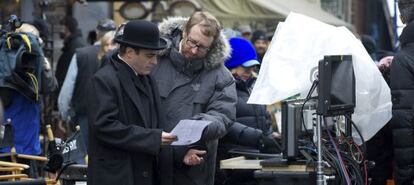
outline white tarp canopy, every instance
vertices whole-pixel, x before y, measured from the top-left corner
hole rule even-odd
[[[318,4],[310,2],[306,0],[250,0],[251,2],[281,15],[286,18],[290,12],[294,12],[302,14],[313,18],[318,20],[332,25],[341,26],[348,26],[349,24],[344,21],[325,11]]]
[[[352,55],[355,77],[356,105],[353,120],[359,128],[365,140],[369,139],[391,119],[391,109],[392,107],[390,89],[383,78],[376,65],[372,60],[360,41],[345,27],[337,27],[326,24],[312,18],[296,13],[291,13],[286,19],[286,21],[278,25],[268,50],[263,59],[258,78],[256,82],[248,103],[259,104],[272,104],[299,93],[304,97],[310,89],[312,82],[310,79],[311,74],[318,65],[318,61],[322,59],[326,55]]]
[[[226,23],[233,21],[244,22],[242,21],[259,20],[278,20],[283,21],[291,11],[303,14],[327,23],[339,26],[345,26],[349,27],[350,25],[344,21],[325,11],[316,3],[312,3],[306,0],[196,0],[202,4],[202,8],[214,14],[217,18]]]

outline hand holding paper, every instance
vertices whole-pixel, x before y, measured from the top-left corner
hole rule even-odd
[[[163,131],[161,137],[161,141],[162,143],[160,144],[165,145],[169,145],[173,142],[177,140],[177,136],[174,135]]]
[[[202,134],[204,129],[211,123],[211,121],[195,120],[181,120],[171,132],[171,134],[177,136],[178,140],[172,143],[171,145],[177,145],[175,146],[183,145],[187,145],[192,144],[200,140]]]

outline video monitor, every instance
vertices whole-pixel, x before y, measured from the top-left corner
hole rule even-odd
[[[318,78],[319,82],[318,89],[318,103],[317,114],[325,116],[331,116],[347,114],[351,114],[354,112],[355,104],[355,79],[351,55],[334,55],[330,56],[325,56],[323,60],[319,61],[318,70]]]
[[[312,130],[312,115],[315,111],[316,101],[308,101],[303,107],[303,113],[302,110],[302,106],[305,100],[301,99],[296,100],[286,100],[282,101],[281,108],[282,117],[281,121],[282,133],[281,131],[282,139],[282,154],[285,159],[294,160],[298,157],[299,152],[298,147],[299,149],[299,138],[302,138],[305,130]],[[302,118],[304,119],[302,125]],[[311,115],[305,115],[309,113]]]

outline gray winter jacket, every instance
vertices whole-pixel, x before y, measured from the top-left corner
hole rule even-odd
[[[224,37],[220,37],[214,44],[205,59],[201,60],[186,60],[178,51],[178,46],[181,39],[182,29],[188,19],[184,18],[171,18],[166,20],[159,25],[161,35],[168,40],[169,45],[162,53],[158,61],[158,65],[153,72],[153,76],[157,82],[161,98],[162,105],[166,112],[167,118],[168,131],[174,128],[177,123],[183,119],[195,119],[213,121],[203,132],[202,138],[199,142],[193,145],[184,147],[174,147],[174,185],[213,185],[216,155],[218,139],[225,135],[228,128],[235,119],[236,108],[235,107],[237,97],[234,80],[229,71],[225,68],[223,64],[225,60],[229,55],[230,49],[228,42]],[[183,158],[189,148],[207,150],[206,156],[204,156],[205,162],[197,166],[186,166],[183,162]]]

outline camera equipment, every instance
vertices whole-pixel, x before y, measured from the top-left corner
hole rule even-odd
[[[298,140],[304,130],[310,129],[307,125],[312,124],[312,116],[308,116],[306,121],[302,115],[303,113],[302,107],[310,112],[314,111],[316,107],[316,101],[312,101],[304,105],[304,99],[301,100],[290,100],[282,101],[282,125],[281,123],[282,130],[282,152],[285,159],[291,160],[295,160],[298,156],[299,152],[298,148],[299,144]],[[302,126],[302,120],[304,124],[302,128]]]
[[[49,148],[50,152],[48,158],[49,158],[49,162],[47,164],[45,168],[46,170],[51,172],[55,172],[60,169],[61,169],[63,163],[63,159],[62,154],[58,151],[61,149],[57,146],[51,127],[51,125],[46,125],[47,136],[49,141]]]
[[[7,107],[7,100],[10,100],[10,93],[7,93],[11,88],[19,92],[32,101],[39,101],[39,95],[40,77],[44,59],[42,50],[36,37],[29,33],[20,33],[14,32],[16,28],[21,26],[20,20],[13,14],[1,30],[0,41],[0,70],[0,77],[1,99],[6,102]]]
[[[263,166],[286,166],[290,164],[298,164],[305,163],[304,156],[299,154],[299,149],[304,144],[298,141],[304,136],[304,133],[313,128],[311,127],[305,125],[311,125],[313,122],[313,115],[305,117],[308,119],[304,119],[303,115],[304,109],[311,114],[311,112],[315,112],[317,102],[313,100],[312,101],[301,99],[297,100],[288,100],[282,101],[282,121],[281,125],[282,129],[281,136],[282,134],[282,156],[274,156],[273,158],[262,161],[259,163]]]

